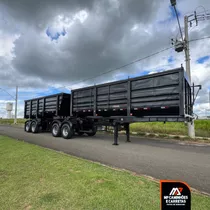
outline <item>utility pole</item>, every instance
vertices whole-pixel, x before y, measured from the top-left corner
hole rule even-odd
[[[184,19],[184,29],[185,33],[184,46],[185,55],[186,65],[186,70],[188,77],[188,79],[191,86],[191,79],[190,58],[189,45],[189,41],[188,24],[188,16],[185,16]],[[188,122],[188,136],[192,138],[195,138],[195,131],[194,120],[193,118],[191,122]],[[193,107],[192,105],[192,110],[191,110],[193,113]]]
[[[186,66],[186,70],[188,77],[190,83],[191,83],[191,79],[190,64],[190,59],[189,44],[189,40],[188,25],[188,16],[185,16],[184,19],[184,25],[185,37],[184,42],[185,40],[185,46],[184,48],[185,52]]]
[[[175,51],[180,52],[182,52],[184,49],[185,55],[186,66],[186,70],[188,77],[190,87],[191,85],[191,77],[190,60],[189,41],[189,31],[188,25],[189,23],[191,28],[194,21],[196,22],[196,26],[198,25],[198,21],[208,20],[209,17],[210,19],[210,14],[207,14],[204,8],[204,14],[197,14],[196,11],[192,14],[184,17],[184,26],[185,38],[183,39],[182,31],[181,28],[178,15],[176,8],[176,0],[170,0],[171,4],[171,6],[173,6],[175,11],[178,23],[182,41],[170,39],[172,40],[172,45],[176,46],[175,47]],[[194,120],[193,118],[191,122],[188,122],[188,134],[191,138],[195,138],[195,131],[194,124]],[[193,112],[193,104],[191,108],[192,114]],[[209,105],[210,107],[210,103],[209,101]],[[209,97],[210,99],[210,94]]]
[[[209,111],[210,109],[210,89],[209,91]]]
[[[17,109],[18,95],[18,86],[16,86],[16,91],[15,104],[15,113],[14,124],[17,124]]]

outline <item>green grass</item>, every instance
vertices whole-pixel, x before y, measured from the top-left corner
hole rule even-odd
[[[0,124],[5,124],[10,125],[14,124],[14,119],[0,119]],[[20,124],[24,124],[26,120],[24,119],[17,119],[17,123]]]
[[[131,124],[131,132],[136,132],[140,133],[145,132],[163,134],[167,134],[182,135],[186,135],[188,134],[187,127],[188,126],[181,122],[168,122],[164,124],[165,123],[159,122],[144,122],[142,123],[135,123]],[[206,137],[210,137],[210,120],[195,120],[195,126],[196,136]]]
[[[133,174],[125,171],[115,170],[102,165],[73,157],[23,142],[18,141],[0,135],[0,209],[8,209],[12,210],[25,209],[73,209],[77,210],[84,209],[108,209],[119,210],[123,209],[127,210],[131,209],[156,210],[160,208],[159,191],[159,184],[144,177],[136,176]],[[210,198],[203,195],[192,193],[192,210],[205,210],[209,209],[210,203]]]

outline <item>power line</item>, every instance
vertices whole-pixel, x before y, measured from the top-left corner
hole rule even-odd
[[[202,8],[203,10],[203,12],[196,13],[199,14],[200,14],[204,12],[206,15],[209,10],[208,9],[204,9],[206,8],[201,5],[199,6],[195,9],[196,12],[198,8]]]
[[[111,72],[124,68],[133,64],[139,62],[143,60],[154,56],[168,50],[173,48],[173,45],[172,47],[168,47],[159,51],[149,55],[133,61],[129,63],[125,64],[121,66],[110,70],[102,73],[95,76],[91,77],[81,80],[80,80],[76,82],[71,85],[72,86],[76,84],[90,80],[98,77]],[[206,36],[208,37],[204,37],[190,40],[189,42],[197,41],[210,38],[210,36]],[[66,86],[61,86],[63,87],[58,87],[58,89],[61,88],[66,88],[70,89]]]
[[[204,14],[202,13],[209,14],[206,12],[210,12],[210,9],[206,9],[204,8],[204,10],[199,12],[196,10],[200,7],[204,7],[202,5],[200,6],[198,6],[193,12],[192,10],[185,13],[182,15],[185,16],[191,14],[192,14],[195,10],[197,14]]]
[[[198,38],[190,40],[189,42],[197,41],[201,40],[208,39],[210,38],[210,36],[205,36],[207,37]]]
[[[4,91],[6,93],[11,97],[14,99],[15,99],[15,97],[9,93],[9,92],[2,88],[0,88],[0,90]]]
[[[152,57],[161,53],[168,50],[173,48],[173,45],[172,47],[168,47],[163,49],[159,51],[149,55],[133,61],[131,62],[118,67],[107,71],[92,77],[87,78],[82,80],[80,80],[76,82],[71,85],[72,86],[79,83],[84,82],[88,80],[90,80],[98,77],[109,73],[126,67],[134,64],[148,58]],[[201,40],[208,39],[210,38],[210,36],[206,36],[208,37],[204,37],[190,40],[189,42],[197,41]],[[55,89],[64,88],[69,88],[66,86],[62,86]]]
[[[96,78],[105,74],[107,74],[114,71],[124,68],[133,64],[139,62],[143,60],[154,56],[168,50],[173,48],[173,45],[172,47],[168,47],[163,49],[159,51],[149,55],[133,61],[131,62],[118,67],[102,73],[95,76],[91,77],[81,80],[80,80],[76,82],[71,85],[72,86],[79,83]],[[189,42],[199,41],[200,40],[209,39],[210,37],[210,36],[208,36],[206,37],[198,38],[190,40]],[[64,88],[69,88],[66,86],[62,86],[55,89]]]
[[[105,74],[107,74],[114,71],[121,69],[134,64],[143,60],[154,56],[159,54],[172,48],[174,47],[168,47],[159,51],[144,57],[138,59],[131,62],[115,68],[102,73],[95,76],[84,79],[76,82],[71,85],[72,86],[79,83],[89,80],[96,78]],[[61,88],[66,88],[66,86],[61,86],[63,87],[58,87]]]

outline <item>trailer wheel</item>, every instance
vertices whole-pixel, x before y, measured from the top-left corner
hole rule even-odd
[[[31,129],[32,133],[38,133],[38,123],[36,121],[32,121],[31,125]]]
[[[89,136],[94,136],[95,135],[97,131],[97,127],[95,125],[90,133],[85,133]]]
[[[52,135],[55,137],[59,137],[61,135],[61,131],[60,127],[58,123],[54,123],[52,126]]]
[[[61,131],[62,136],[64,139],[68,139],[72,138],[72,137],[74,133],[73,129],[68,123],[64,123],[62,126]]]
[[[31,121],[27,121],[25,124],[25,131],[27,132],[31,132]]]

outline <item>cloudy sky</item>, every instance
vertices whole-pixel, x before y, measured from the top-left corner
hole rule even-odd
[[[9,95],[15,96],[15,85],[19,86],[18,116],[23,117],[23,100],[59,92],[69,92],[69,89],[112,81],[148,74],[178,67],[185,63],[184,53],[176,53],[173,48],[124,68],[97,77],[96,76],[113,69],[171,46],[171,38],[180,38],[176,17],[170,5],[170,0],[55,0],[0,0],[0,117],[5,117],[5,103],[14,99]],[[203,86],[195,107],[195,114],[204,115],[208,106],[208,92],[210,88],[210,38],[198,41],[190,42],[192,81]],[[192,14],[195,10],[198,14],[210,13],[210,0],[177,0],[177,8],[182,28],[184,21],[184,16]],[[200,21],[197,27],[193,21],[189,34],[190,40],[210,36],[210,20]]]

